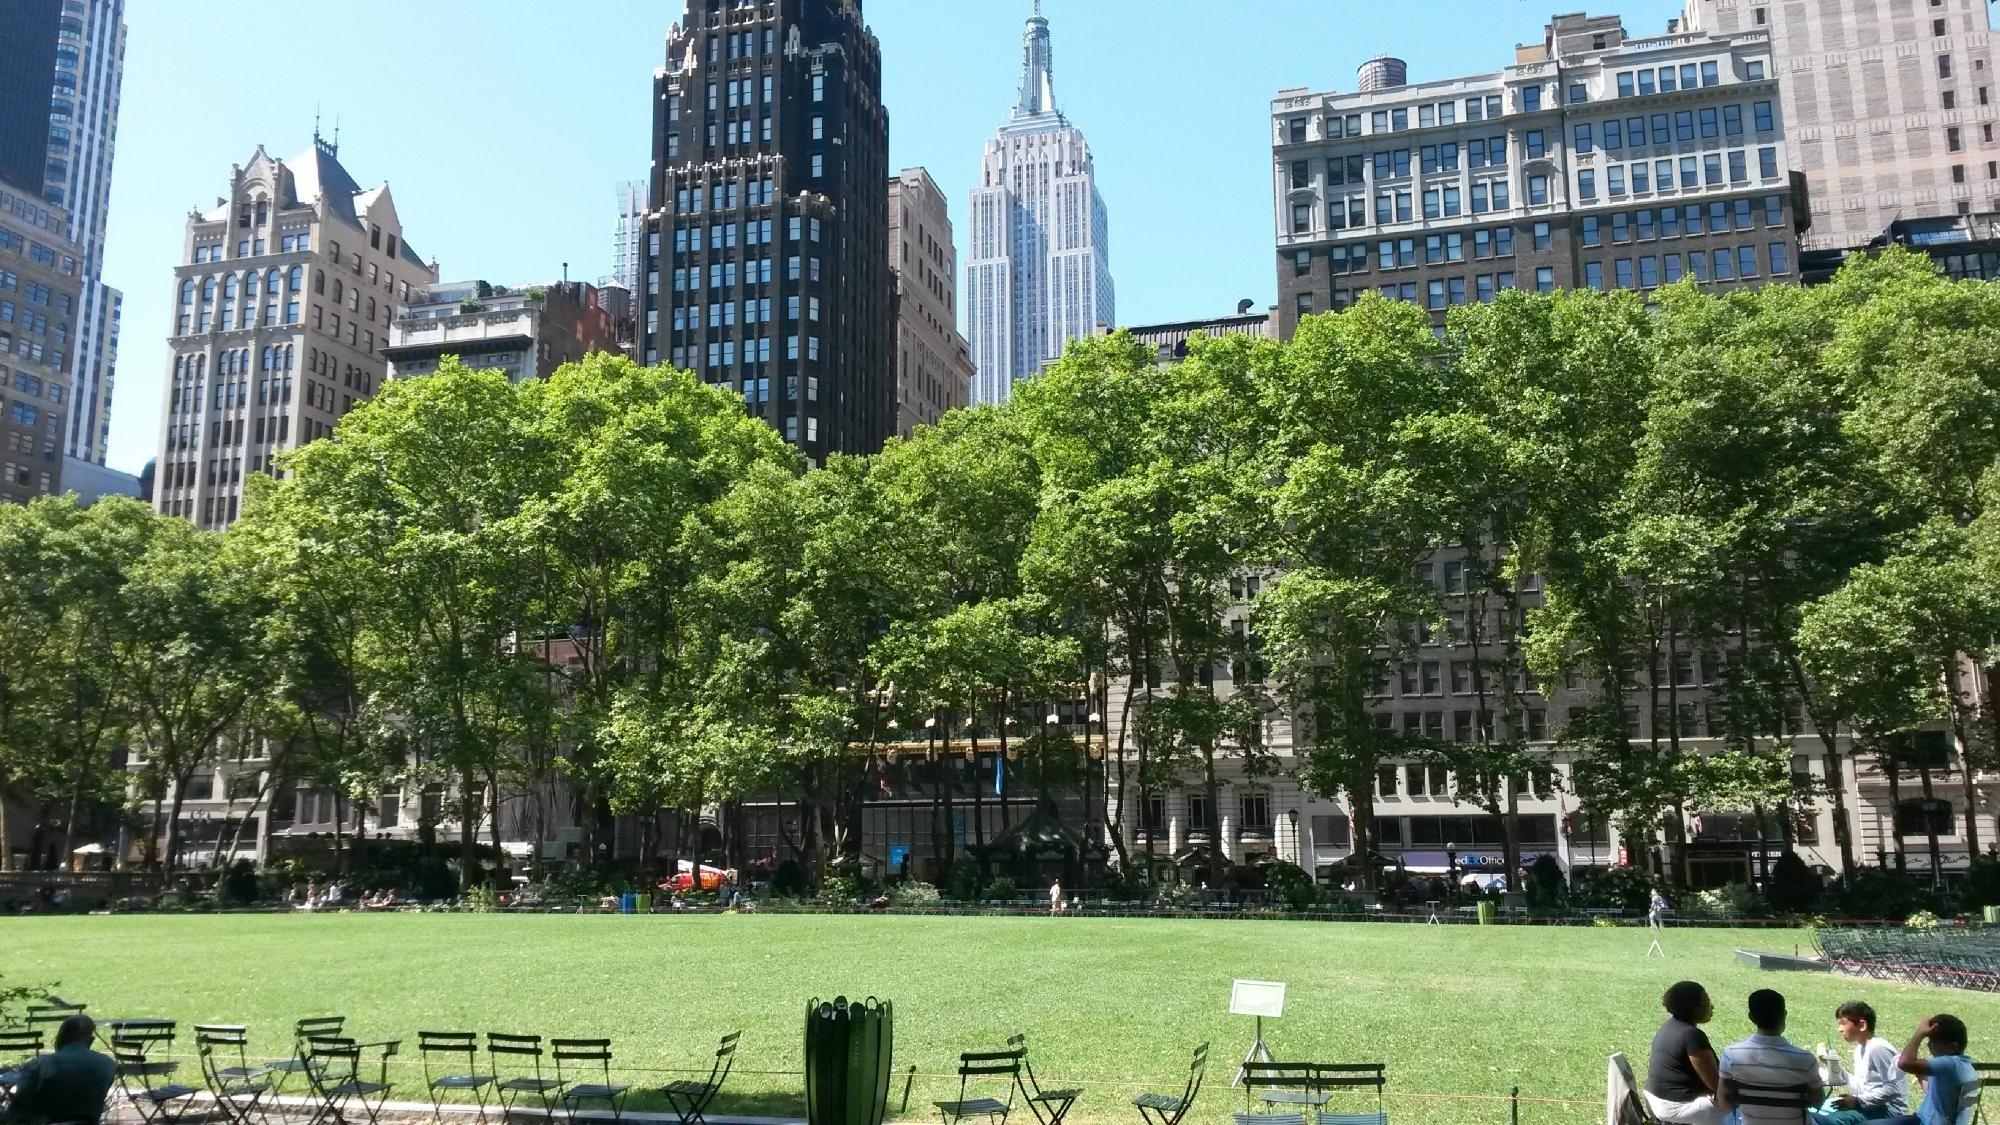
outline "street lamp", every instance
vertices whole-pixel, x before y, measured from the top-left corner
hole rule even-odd
[[[1458,854],[1455,843],[1447,843],[1446,850],[1448,865],[1448,894],[1456,893],[1458,889],[1458,883],[1456,877],[1456,870]]]
[[[1303,869],[1304,863],[1303,841],[1299,833],[1300,814],[1298,809],[1295,807],[1287,810],[1287,817],[1293,838],[1296,864]]]
[[[927,740],[927,757],[934,762],[937,756],[936,743],[936,728],[937,722],[935,716],[925,718],[924,724]]]

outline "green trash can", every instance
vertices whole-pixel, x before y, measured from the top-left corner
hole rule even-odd
[[[1986,924],[2000,924],[2000,906],[1994,906],[1991,905],[1983,907],[1983,918]]]
[[[635,896],[635,912],[641,914],[648,914],[652,912],[652,901],[653,895],[649,892],[637,892]]]
[[[1497,903],[1489,900],[1482,900],[1475,905],[1478,925],[1492,925],[1497,924]]]
[[[851,1003],[843,996],[826,1003],[815,998],[808,1006],[805,1031],[805,1082],[809,1125],[883,1125],[890,1084],[893,1036],[893,1004],[873,998]]]

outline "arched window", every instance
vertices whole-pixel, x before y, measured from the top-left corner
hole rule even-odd
[[[212,276],[203,279],[201,292],[203,302],[210,302],[214,300],[216,288],[216,280]]]
[[[279,270],[273,269],[267,274],[266,285],[266,292],[270,295],[276,296],[280,291],[281,279]]]
[[[289,291],[296,292],[301,289],[303,281],[303,266],[293,265],[288,272],[287,287]]]
[[[238,278],[234,273],[225,277],[223,288],[223,296],[225,300],[234,300],[238,294]]]
[[[1940,798],[1918,798],[1902,800],[1895,808],[1895,825],[1898,835],[1903,837],[1926,836],[1933,833],[1944,837],[1956,834],[1955,811],[1950,801]]]
[[[333,289],[332,298],[335,303],[339,303],[343,297],[343,284],[339,279],[335,279],[333,283]]]
[[[294,364],[295,346],[289,344],[284,347],[284,354],[283,369],[287,371],[292,371]]]
[[[244,292],[247,296],[254,297],[258,294],[260,277],[259,271],[253,269],[247,273],[244,285]]]
[[[185,305],[191,305],[194,299],[195,291],[195,282],[192,278],[183,280],[180,295],[180,304]]]

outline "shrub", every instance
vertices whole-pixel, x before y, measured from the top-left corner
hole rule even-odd
[[[218,882],[216,894],[218,901],[224,904],[245,905],[258,901],[260,894],[257,874],[253,863],[247,859],[237,859],[226,868]]]
[[[1764,904],[1759,895],[1746,883],[1731,883],[1717,889],[1699,892],[1695,897],[1695,903],[1701,911],[1721,917],[1735,917],[1752,916],[1762,912]]]
[[[1646,910],[1655,883],[1652,877],[1637,867],[1614,867],[1602,869],[1587,869],[1576,874],[1572,884],[1572,897],[1578,905],[1590,907],[1619,908],[1635,912]]]
[[[977,862],[970,857],[961,855],[954,859],[947,870],[943,891],[945,896],[955,900],[968,902],[979,900],[982,884]]]
[[[1765,893],[1772,908],[1782,913],[1795,914],[1809,911],[1822,890],[1820,880],[1795,851],[1787,850],[1779,858],[1768,880]]]
[[[804,867],[795,859],[787,859],[777,864],[773,870],[770,885],[770,893],[774,896],[803,899],[809,896],[809,884]]]
[[[1845,882],[1831,904],[1841,917],[1849,919],[1901,919],[1917,911],[1934,909],[1937,904],[1927,889],[1910,875],[1887,868],[1863,868]]]
[[[817,900],[821,905],[846,907],[851,906],[861,897],[865,889],[860,879],[852,875],[831,874],[824,879],[819,889]]]
[[[1986,856],[1973,861],[1967,870],[1961,894],[1961,908],[1970,913],[1975,913],[1982,907],[2000,905],[2000,858]]]
[[[1012,878],[1004,876],[997,876],[987,881],[984,890],[984,897],[989,900],[1007,900],[1019,897],[1020,891],[1016,883]]]
[[[897,884],[888,891],[891,904],[896,906],[911,907],[919,907],[935,905],[940,901],[941,897],[937,889],[930,884],[912,880]]]
[[[1308,910],[1316,904],[1318,899],[1318,890],[1311,875],[1295,864],[1280,861],[1273,863],[1266,869],[1265,884],[1273,901],[1280,903],[1296,911]]]
[[[1564,873],[1560,861],[1554,856],[1546,853],[1538,857],[1529,870],[1526,890],[1529,907],[1539,910],[1555,910],[1562,906],[1566,893]]]
[[[1940,927],[1939,919],[1935,914],[1927,910],[1920,910],[1909,915],[1905,920],[1904,924],[1907,929],[1926,931],[1937,931]]]
[[[462,904],[465,910],[475,913],[495,913],[498,907],[497,892],[490,885],[480,884],[467,889],[463,897]]]

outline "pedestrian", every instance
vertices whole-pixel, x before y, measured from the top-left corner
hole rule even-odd
[[[115,1078],[115,1062],[108,1056],[90,1049],[96,1026],[88,1016],[77,1014],[65,1018],[58,1027],[52,1052],[30,1059],[14,1077],[14,1092],[0,1116],[0,1122],[97,1122],[103,1115],[105,1100]]]
[[[1049,890],[1049,910],[1050,916],[1054,916],[1062,911],[1063,903],[1063,894],[1059,879],[1054,879],[1051,883]]]

